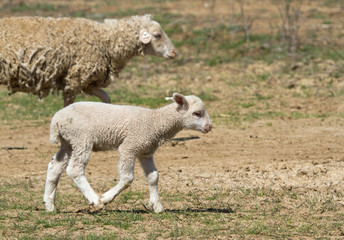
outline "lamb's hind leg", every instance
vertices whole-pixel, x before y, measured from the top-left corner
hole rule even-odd
[[[149,207],[156,213],[159,213],[164,211],[163,205],[161,203],[159,198],[158,189],[158,181],[159,175],[156,167],[154,163],[153,157],[148,157],[150,158],[139,158],[139,160],[144,171],[148,184],[149,189],[150,197]]]
[[[87,148],[79,149],[74,149],[66,170],[67,175],[71,177],[74,183],[84,196],[89,202],[89,204],[92,204],[98,210],[103,208],[103,204],[101,204],[99,200],[99,196],[97,194],[92,188],[86,178],[85,173],[85,169],[87,165],[92,149],[92,147]]]
[[[71,149],[70,145],[64,142],[62,142],[60,149],[58,153],[54,155],[48,166],[47,173],[45,189],[43,200],[45,207],[46,211],[50,212],[54,211],[55,207],[54,204],[56,193],[57,186],[62,173],[66,167],[69,159],[71,155]]]
[[[119,170],[120,180],[116,186],[106,192],[102,195],[101,201],[103,204],[107,204],[110,202],[119,194],[124,190],[130,186],[134,179],[134,174],[135,156],[133,156],[121,154],[121,156],[119,162]]]

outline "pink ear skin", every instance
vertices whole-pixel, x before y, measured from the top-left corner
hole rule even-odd
[[[173,100],[179,105],[178,109],[180,110],[187,111],[188,109],[188,104],[185,98],[182,94],[174,93],[173,96]]]
[[[152,35],[144,28],[140,30],[139,40],[144,44],[148,44],[151,40],[152,39]]]

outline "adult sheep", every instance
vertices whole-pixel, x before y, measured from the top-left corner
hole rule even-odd
[[[96,96],[104,102],[109,103],[110,99],[106,92],[101,89],[109,85],[112,79],[118,75],[132,57],[145,54],[162,57],[168,59],[177,56],[177,51],[169,38],[162,29],[159,23],[152,20],[151,14],[142,16],[134,16],[118,20],[113,19],[99,23],[95,21],[79,18],[59,18],[27,17],[13,17],[0,19],[0,84],[7,85],[10,94],[17,92],[25,92],[37,95],[41,98],[46,97],[50,92],[55,93],[59,91],[63,91],[64,107],[74,102],[76,95],[82,92]]]

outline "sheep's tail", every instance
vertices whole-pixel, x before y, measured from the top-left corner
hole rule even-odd
[[[4,68],[3,63],[4,65],[3,60],[1,56],[1,53],[0,55],[0,84],[3,85],[7,85],[7,84],[9,85],[11,84],[8,84],[8,80],[4,75],[2,72]]]
[[[58,144],[60,142],[60,138],[58,122],[56,121],[55,116],[54,116],[51,122],[50,129],[50,142],[53,144]]]

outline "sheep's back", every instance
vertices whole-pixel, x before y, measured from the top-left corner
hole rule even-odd
[[[93,42],[101,37],[99,29],[99,25],[97,22],[85,19],[77,18],[54,18],[32,17],[11,17],[9,18],[4,18],[0,19],[0,50],[4,50],[9,47],[15,49],[33,49],[39,46],[56,48],[62,45],[71,48],[68,50],[78,49],[84,43],[88,41]]]
[[[97,62],[104,63],[104,57],[101,47],[102,38],[106,38],[106,34],[100,34],[101,29],[98,23],[90,20],[74,18],[63,18],[59,19],[36,17],[26,17],[0,19],[0,84],[7,84],[10,92],[22,91],[23,92],[29,92],[44,97],[49,94],[50,90],[56,91],[61,90],[68,84],[80,92],[83,87],[100,78],[107,79],[107,73],[105,67],[97,65]],[[84,69],[84,74],[88,73],[91,76],[79,76],[80,69]],[[108,81],[98,83],[98,85],[103,86],[110,84]],[[70,78],[80,79],[71,83],[66,83]],[[82,80],[87,82],[83,84]]]

